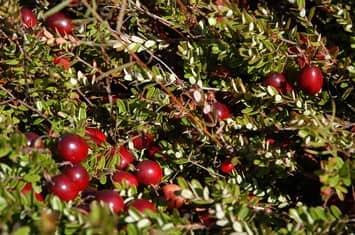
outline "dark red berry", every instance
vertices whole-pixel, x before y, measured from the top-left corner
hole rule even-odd
[[[49,16],[46,20],[46,22],[50,28],[54,31],[56,31],[62,35],[69,34],[72,32],[73,26],[71,19],[61,12],[59,12]]]
[[[130,164],[135,160],[134,155],[123,145],[119,147],[118,151],[120,159],[119,160],[119,164],[117,168],[117,169],[121,170],[125,170],[128,166]],[[117,151],[117,149],[112,149],[111,154],[112,155],[114,155]]]
[[[101,190],[103,191],[98,191],[96,194],[96,200],[104,202],[112,211],[117,213],[118,212],[122,211],[124,208],[124,201],[122,197],[116,192],[111,190]]]
[[[106,141],[106,135],[100,130],[96,128],[87,127],[85,130],[85,135],[90,137],[93,142],[100,146],[101,146],[102,143]]]
[[[163,176],[163,174],[162,170],[160,166],[157,162],[150,160],[145,160],[143,161],[138,163],[137,167],[136,168],[136,176],[138,180],[138,182],[144,185],[156,184],[160,183]]]
[[[156,208],[154,204],[149,201],[145,199],[136,199],[129,204],[128,208],[134,207],[132,208],[134,208],[140,212],[143,213],[147,210],[149,210],[155,212],[156,212]]]
[[[44,144],[41,138],[38,134],[34,133],[24,133],[25,136],[27,140],[27,145],[28,147],[37,148],[44,148]]]
[[[83,166],[79,165],[76,165],[65,168],[63,171],[63,174],[69,177],[74,183],[79,191],[81,191],[87,188],[88,184],[89,186],[90,177],[87,171]]]
[[[215,115],[219,121],[229,118],[230,118],[231,115],[230,110],[227,105],[224,104],[219,102],[217,102],[213,104],[213,111]]]
[[[298,80],[298,84],[299,88],[309,95],[313,95],[320,92],[322,88],[323,84],[323,75],[319,68],[315,67],[305,67],[305,68],[301,70],[299,76]]]
[[[137,179],[136,176],[131,173],[123,171],[117,171],[112,177],[112,181],[117,183],[121,185],[123,185],[123,183],[124,181],[127,186],[134,186],[138,187],[138,183],[139,184]]]
[[[283,74],[275,72],[270,72],[266,77],[263,83],[266,86],[271,86],[275,88],[280,92],[283,92],[286,85],[287,81]]]
[[[56,56],[53,60],[53,64],[57,64],[61,66],[62,66],[63,69],[66,70],[70,69],[71,63],[69,59],[67,58],[57,56],[57,58]]]
[[[228,106],[224,104],[219,102],[215,102],[212,106],[211,108],[211,112],[205,115],[206,120],[210,122],[213,122],[214,120],[221,121],[231,117],[231,113],[229,108]]]
[[[52,193],[57,196],[62,200],[64,201],[68,201],[72,200],[76,198],[79,192],[78,189],[75,184],[68,176],[62,174],[60,175],[54,176],[51,183],[50,188],[49,188]]]
[[[220,167],[221,171],[224,173],[228,174],[232,172],[235,168],[235,167],[231,161],[231,159],[225,159],[227,160],[223,161]]]
[[[291,83],[287,81],[284,87],[283,92],[286,93],[291,93],[294,89],[294,88]]]
[[[142,134],[133,138],[132,141],[135,148],[140,150],[148,147],[153,143],[154,139],[154,138],[151,134],[147,133],[149,134]]]
[[[27,27],[32,28],[36,26],[37,24],[37,18],[31,9],[26,8],[22,8],[21,11],[21,17],[23,22]]]
[[[26,185],[22,188],[21,193],[25,194],[29,193],[33,193],[33,189],[31,183],[26,183]],[[34,193],[34,195],[37,200],[37,201],[42,202],[44,201],[43,196],[39,193]]]
[[[59,140],[57,144],[57,151],[60,158],[65,161],[69,161],[74,164],[80,163],[86,159],[88,154],[88,150],[89,148],[87,143],[83,138],[78,135],[74,134],[65,134],[59,138]]]

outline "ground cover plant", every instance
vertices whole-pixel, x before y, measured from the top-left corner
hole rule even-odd
[[[355,14],[355,2],[348,0],[239,0],[153,0],[149,1],[69,0],[62,1],[36,0],[30,1],[0,0],[0,234],[36,234],[353,234],[355,230],[355,193],[353,183],[355,177],[354,132],[355,35],[353,25]]]

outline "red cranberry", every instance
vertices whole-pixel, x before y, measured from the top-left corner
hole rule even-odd
[[[103,191],[98,191],[96,194],[96,199],[97,201],[101,201],[108,205],[108,206],[112,211],[117,213],[118,212],[122,211],[124,208],[124,201],[122,197],[116,192],[111,190],[101,190]]]
[[[228,174],[232,172],[235,168],[235,167],[231,161],[231,159],[225,159],[227,160],[223,161],[220,167],[221,171],[224,173]]]
[[[26,8],[22,8],[21,11],[21,15],[23,23],[29,28],[32,28],[36,26],[37,24],[37,18],[31,9]]]
[[[298,84],[299,88],[305,92],[310,95],[313,95],[320,92],[322,88],[323,84],[323,75],[319,68],[315,67],[305,67],[305,68],[301,70],[299,76],[298,80]]]
[[[284,87],[284,88],[283,92],[286,93],[291,93],[294,89],[292,85],[292,84],[287,81]]]
[[[275,88],[280,92],[283,92],[285,86],[287,82],[287,81],[283,74],[275,72],[270,72],[266,77],[263,83],[264,83],[265,86],[271,86]]]
[[[85,135],[90,137],[92,141],[98,145],[99,146],[101,146],[102,143],[106,141],[106,135],[100,130],[96,128],[87,127],[85,130]]]
[[[154,139],[154,138],[151,134],[147,133],[149,134],[144,134],[134,137],[132,140],[133,143],[135,148],[138,149],[143,149],[148,147],[153,143]]]
[[[26,185],[22,188],[21,193],[25,194],[29,193],[33,193],[33,189],[31,183],[26,183]],[[44,201],[43,196],[39,193],[34,193],[34,195],[37,200],[37,201],[42,202]]]
[[[136,199],[130,203],[128,207],[132,207],[139,211],[139,212],[143,213],[147,210],[149,210],[155,212],[156,212],[156,208],[154,204],[149,201],[145,199]]]
[[[218,102],[217,102],[213,104],[213,111],[215,115],[219,121],[229,118],[230,118],[231,114],[229,109],[228,106],[222,103]]]
[[[156,184],[160,183],[163,176],[163,174],[162,170],[160,166],[157,162],[150,160],[145,160],[143,161],[138,163],[137,167],[136,168],[136,176],[138,180],[138,182],[144,185]]]
[[[212,106],[212,111],[205,116],[207,121],[212,122],[215,120],[221,121],[231,117],[231,113],[229,108],[228,106],[224,104],[219,102],[215,102]]]
[[[84,139],[78,135],[74,134],[65,134],[59,138],[59,140],[57,144],[57,148],[58,154],[61,159],[65,161],[69,161],[74,164],[80,163],[81,162],[87,158],[88,152],[88,145]]]
[[[46,20],[46,22],[53,31],[57,31],[59,33],[63,35],[65,34],[69,34],[72,32],[73,26],[71,19],[61,12],[59,12],[49,16]]]
[[[35,133],[24,133],[25,136],[27,140],[27,145],[28,147],[37,148],[44,148],[44,144],[39,135]]]
[[[121,185],[123,185],[123,183],[124,181],[126,185],[130,187],[130,186],[134,186],[138,187],[138,183],[139,185],[137,178],[132,174],[128,172],[122,171],[117,171],[112,177],[112,181],[113,181]]]
[[[63,174],[69,177],[74,183],[78,189],[80,191],[81,191],[87,188],[88,184],[89,186],[90,177],[87,171],[83,166],[79,165],[73,165],[75,166],[71,166],[64,169]]]
[[[67,58],[57,56],[57,58],[56,56],[53,60],[53,64],[57,64],[62,66],[64,70],[69,70],[71,65],[70,62],[71,61]]]
[[[68,176],[62,174],[60,175],[54,176],[52,179],[52,183],[49,189],[54,195],[58,196],[61,200],[65,201],[69,201],[75,199],[79,193],[78,189],[75,184]]]
[[[117,168],[120,170],[125,170],[128,166],[130,164],[135,160],[134,155],[123,145],[119,147],[118,152],[120,157],[119,162],[119,164]],[[112,148],[111,155],[114,155],[117,150],[113,149]]]

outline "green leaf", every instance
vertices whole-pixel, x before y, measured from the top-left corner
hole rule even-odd
[[[30,227],[28,226],[22,226],[13,233],[11,234],[14,235],[29,235],[31,231]]]

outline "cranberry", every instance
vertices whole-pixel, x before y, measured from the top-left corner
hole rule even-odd
[[[263,83],[266,86],[271,86],[275,88],[280,92],[283,92],[284,90],[285,84],[286,86],[287,81],[283,74],[275,72],[270,72],[266,77]]]
[[[139,182],[140,183],[144,185],[156,184],[160,183],[161,180],[163,176],[162,170],[160,166],[157,162],[150,160],[145,160],[137,164],[136,171],[136,176]]]
[[[132,174],[128,172],[122,171],[117,171],[112,177],[112,181],[113,181],[121,185],[123,185],[123,183],[124,181],[126,185],[130,187],[130,186],[134,186],[138,187],[138,183],[139,185],[137,178]]]
[[[85,130],[85,135],[90,137],[93,142],[100,146],[101,146],[102,143],[106,141],[106,135],[100,130],[96,128],[87,127]]]
[[[231,114],[229,109],[228,106],[222,103],[218,102],[217,102],[213,104],[213,107],[214,113],[218,120],[220,120],[220,121],[225,119],[230,118]]]
[[[291,83],[287,81],[284,87],[284,88],[283,92],[286,93],[291,93],[294,89]]]
[[[156,153],[158,153],[162,150],[161,147],[154,145],[155,146],[151,146],[148,150],[148,153],[149,157],[154,157]]]
[[[59,12],[49,16],[46,20],[46,22],[53,31],[57,31],[59,33],[63,35],[65,34],[69,34],[72,32],[73,26],[71,19],[61,12]]]
[[[232,172],[235,168],[235,167],[231,161],[231,159],[225,159],[227,160],[223,161],[220,167],[220,168],[222,172],[227,174]]]
[[[28,147],[37,148],[44,148],[44,144],[39,135],[35,133],[24,133],[25,136],[27,140],[27,145]]]
[[[154,138],[151,134],[147,133],[149,134],[144,134],[134,137],[132,140],[133,143],[135,148],[138,149],[143,149],[149,147],[153,142]]]
[[[33,189],[31,183],[26,183],[26,185],[22,188],[21,193],[25,194],[29,193],[33,193]],[[39,193],[34,193],[34,195],[37,200],[37,201],[42,202],[44,201],[43,196]]]
[[[154,204],[149,201],[145,199],[136,199],[130,203],[128,207],[130,208],[132,207],[139,211],[139,212],[143,213],[147,210],[149,210],[155,212],[156,212],[156,208]]]
[[[31,9],[26,8],[22,8],[21,11],[21,15],[23,23],[29,28],[32,28],[36,26],[37,24],[37,19],[35,15]]]
[[[112,211],[117,213],[118,212],[122,211],[124,208],[124,201],[122,197],[116,192],[111,190],[101,190],[103,191],[98,191],[96,194],[96,199],[97,201],[101,201],[108,205],[108,206]]]
[[[74,134],[65,134],[59,138],[59,140],[57,144],[57,148],[58,154],[61,159],[65,161],[69,161],[74,164],[80,163],[81,162],[87,158],[88,152],[88,145],[84,139],[78,135]]]
[[[179,208],[183,206],[185,202],[185,199],[181,196],[177,195],[176,192],[182,190],[182,189],[179,185],[173,184],[167,184],[163,186],[162,189],[164,195],[164,199],[168,202],[168,208],[171,209],[175,208]]]
[[[71,166],[64,169],[63,174],[69,177],[75,184],[79,191],[81,191],[87,188],[88,184],[89,186],[90,177],[87,171],[83,166],[79,165],[73,165],[75,166]]]
[[[206,115],[206,120],[210,121],[208,122],[213,122],[213,120],[216,120],[221,121],[231,117],[231,113],[229,108],[228,106],[224,104],[219,102],[215,102],[212,106],[212,111]]]
[[[67,176],[63,174],[55,176],[52,179],[52,183],[49,189],[54,195],[58,196],[61,200],[65,201],[69,201],[75,199],[77,196],[79,192],[77,187],[73,181]]]
[[[67,58],[57,56],[57,58],[56,56],[53,60],[53,64],[56,64],[61,65],[64,70],[66,70],[70,69],[71,63],[70,65],[70,60]]]
[[[305,67],[305,68],[301,70],[299,76],[298,80],[298,84],[299,88],[305,92],[310,95],[313,95],[320,92],[322,88],[323,84],[323,75],[319,68],[315,67]]]
[[[133,154],[123,145],[119,147],[118,152],[120,156],[119,164],[117,168],[120,170],[123,170],[127,168],[129,164],[131,164],[134,160],[135,159]],[[111,155],[114,155],[117,150],[113,149],[112,148]]]

